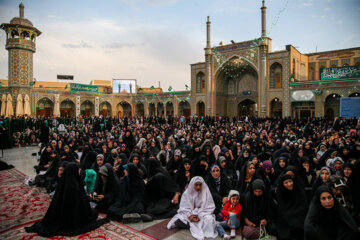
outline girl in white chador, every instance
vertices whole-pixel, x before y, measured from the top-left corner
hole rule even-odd
[[[217,236],[215,216],[214,216],[213,212],[215,209],[215,205],[212,196],[208,187],[202,177],[197,176],[192,178],[187,189],[183,194],[180,202],[180,206],[178,212],[171,220],[166,227],[169,229],[177,227],[184,228],[190,228],[190,231],[193,237],[197,239],[212,238],[216,238]]]

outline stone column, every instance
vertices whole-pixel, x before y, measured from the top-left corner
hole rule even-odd
[[[79,117],[81,112],[80,111],[80,96],[76,96],[76,117]]]
[[[175,118],[177,116],[179,116],[179,112],[178,99],[176,98],[174,98],[173,103],[174,114]]]
[[[99,116],[99,97],[95,97],[95,116]]]
[[[149,105],[148,101],[145,100],[144,105],[144,114],[146,117],[149,116]]]

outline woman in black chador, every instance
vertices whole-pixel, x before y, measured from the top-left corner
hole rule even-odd
[[[76,236],[93,230],[97,228],[108,221],[107,219],[97,220],[98,213],[95,210],[91,209],[89,201],[85,193],[84,186],[79,174],[79,168],[77,163],[69,163],[66,167],[64,171],[63,177],[60,183],[57,187],[54,197],[43,219],[37,222],[30,227],[25,228],[26,232],[34,232],[41,236],[47,237],[56,236]]]

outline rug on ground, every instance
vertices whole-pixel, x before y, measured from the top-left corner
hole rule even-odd
[[[24,183],[25,175],[14,169],[0,171],[0,239],[45,239],[33,233],[26,233],[23,227],[30,226],[35,222],[41,219],[45,214],[49,205],[51,200],[45,190],[29,186]],[[117,222],[111,221],[97,229],[79,236],[73,237],[54,237],[50,239],[117,239],[126,240],[130,239],[135,240],[153,240],[154,238],[130,228]]]

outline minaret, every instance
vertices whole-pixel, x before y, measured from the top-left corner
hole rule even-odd
[[[261,14],[261,24],[262,22],[261,31],[261,39],[259,48],[260,54],[260,66],[259,73],[260,77],[259,81],[258,98],[259,103],[258,106],[258,115],[261,117],[265,117],[267,113],[267,88],[268,84],[267,73],[267,63],[268,43],[269,39],[267,38],[266,33],[266,9],[265,2],[264,0],[262,1]]]
[[[205,51],[206,74],[206,115],[213,115],[213,109],[214,109],[212,101],[212,94],[213,96],[212,85],[211,66],[212,53],[211,48],[210,33],[210,29],[211,21],[210,23],[210,18],[208,15],[206,25],[207,38],[207,41]]]
[[[261,12],[262,32],[261,36],[264,37],[266,37],[266,11],[265,0],[263,0],[262,3]]]
[[[0,28],[6,32],[6,48],[8,51],[8,82],[9,90],[12,95],[12,98],[16,100],[19,93],[24,95],[27,94],[30,96],[30,87],[29,83],[33,81],[33,54],[36,50],[36,37],[40,35],[41,33],[29,20],[24,17],[24,7],[23,3],[20,3],[19,8],[19,17],[14,18],[8,23],[4,23],[0,25]]]

